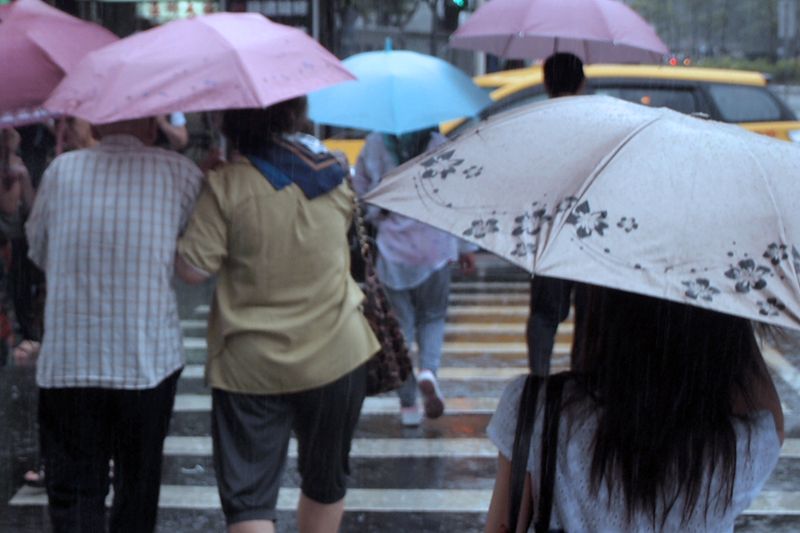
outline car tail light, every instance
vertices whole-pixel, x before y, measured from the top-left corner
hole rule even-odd
[[[800,143],[800,130],[789,130],[787,133],[788,137],[791,141]]]

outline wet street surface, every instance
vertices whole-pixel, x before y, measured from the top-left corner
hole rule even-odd
[[[355,437],[351,458],[351,480],[342,532],[481,532],[493,484],[497,453],[484,431],[507,380],[528,370],[523,333],[528,310],[528,282],[525,274],[485,256],[479,263],[479,277],[454,281],[440,379],[447,407],[444,417],[433,421],[425,420],[419,428],[405,428],[400,425],[397,398],[391,394],[367,399]],[[205,322],[210,288],[179,290],[188,364],[181,378],[169,436],[166,442],[158,530],[171,533],[224,531],[224,522],[216,490],[211,454],[209,390],[204,386],[202,366],[205,356]],[[752,507],[737,522],[737,532],[800,531],[800,342],[797,336],[788,336],[765,353],[786,410],[787,437],[777,469]],[[0,441],[6,446],[6,468],[0,474],[20,481],[35,452],[35,395],[17,390],[15,399],[0,404],[0,419],[5,427],[20,428]],[[44,490],[23,487],[16,481],[0,505],[0,531],[25,533],[49,531]],[[299,495],[295,445],[292,441],[279,501],[278,531],[296,531],[293,511]],[[566,368],[572,324],[564,323],[559,330],[553,364],[555,372]],[[31,372],[13,377],[15,388],[31,384]],[[2,368],[4,388],[19,369]]]

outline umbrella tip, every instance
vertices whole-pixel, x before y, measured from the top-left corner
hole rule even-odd
[[[385,51],[392,51],[393,47],[393,42],[391,37],[386,37],[385,40]]]

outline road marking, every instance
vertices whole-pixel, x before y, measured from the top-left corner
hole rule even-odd
[[[497,448],[486,438],[357,438],[352,441],[350,458],[497,458]],[[193,437],[167,436],[164,445],[164,456],[193,456],[210,457],[212,453],[212,437]],[[289,447],[289,457],[297,457],[297,441],[292,437]]]
[[[451,290],[494,290],[519,291],[530,292],[530,282],[497,282],[475,281],[466,281],[460,282],[452,281],[450,285]]]
[[[465,334],[478,335],[490,335],[494,334],[515,335],[524,336],[526,329],[526,325],[524,321],[518,322],[483,322],[467,323],[463,322],[446,324],[445,329],[445,335],[461,335]],[[207,324],[206,320],[194,319],[182,320],[180,324],[183,330],[193,330],[206,328]],[[574,324],[565,322],[560,325],[557,332],[558,335],[572,335],[574,331]]]
[[[782,354],[772,348],[767,348],[762,351],[765,360],[770,368],[778,374],[781,379],[785,382],[798,394],[800,394],[800,373],[788,360],[784,358]]]
[[[528,316],[530,310],[528,305],[510,305],[477,305],[465,306],[457,305],[449,306],[447,311],[448,317],[494,315],[501,315],[519,317],[523,318]]]
[[[348,490],[345,505],[347,511],[372,512],[424,512],[447,513],[486,513],[493,491],[486,489],[370,489],[353,488]],[[214,510],[221,509],[217,488],[213,486],[161,485],[159,507],[163,509]],[[743,514],[750,515],[799,516],[800,512],[800,493],[785,491],[763,491]],[[21,488],[8,504],[14,506],[46,506],[47,498],[44,490],[25,486]],[[281,487],[277,507],[278,511],[292,511],[296,509],[300,491],[296,488]]]
[[[529,304],[530,300],[530,295],[516,292],[477,293],[454,293],[450,292],[449,303],[463,305],[468,304],[496,302],[519,304]]]
[[[445,342],[443,348],[442,354],[447,356],[468,355],[479,355],[483,354],[492,355],[517,355],[523,357],[527,357],[527,345],[523,342]],[[183,344],[184,348],[188,350],[207,350],[207,345],[206,339],[201,337],[184,337]],[[570,354],[571,349],[571,343],[565,342],[556,342],[553,351],[553,355],[557,357]]]
[[[491,414],[495,411],[499,398],[476,398],[454,397],[445,399],[446,406],[445,415],[481,414],[479,415]],[[207,394],[177,394],[175,400],[174,411],[178,413],[197,412],[210,412],[211,406],[211,397]],[[366,398],[361,413],[363,415],[376,415],[399,414],[399,402],[396,397],[386,396]]]
[[[497,449],[488,438],[435,438],[353,438],[350,458],[400,458],[405,457],[428,458],[493,458],[497,456]],[[212,456],[212,437],[182,436],[167,436],[164,446],[164,456]],[[780,457],[787,460],[800,459],[800,439],[786,439],[780,453]],[[289,447],[289,457],[297,457],[297,441],[292,437]]]
[[[438,370],[437,375],[440,380],[483,381],[507,381],[519,375],[528,373],[527,367],[519,366],[521,367],[443,367]],[[192,364],[185,367],[180,378],[193,379],[200,379],[204,377],[204,365]],[[565,359],[560,360],[554,359],[552,363],[554,365],[565,364],[569,362]]]

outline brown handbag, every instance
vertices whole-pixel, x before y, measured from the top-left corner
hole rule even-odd
[[[412,365],[407,345],[398,320],[390,304],[383,287],[377,276],[375,269],[373,248],[367,237],[360,205],[354,194],[354,223],[360,251],[364,265],[364,281],[362,287],[365,297],[362,306],[362,312],[382,347],[366,364],[367,374],[366,395],[375,395],[398,389],[412,372]]]

